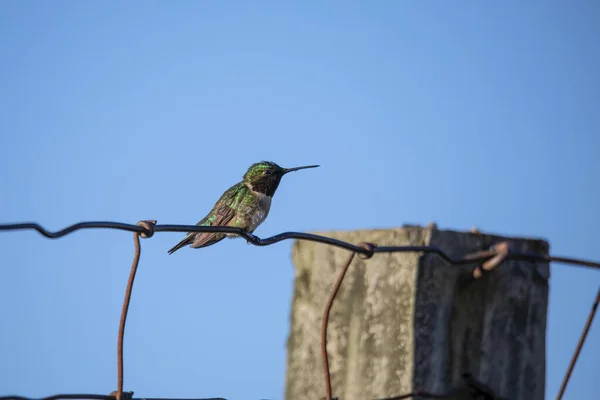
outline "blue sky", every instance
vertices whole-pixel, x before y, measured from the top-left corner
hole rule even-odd
[[[0,162],[2,185],[1,222],[36,221],[53,230],[83,220],[111,220],[134,223],[145,218],[165,223],[193,224],[202,218],[223,191],[239,180],[250,163],[264,159],[288,166],[320,163],[323,167],[286,176],[275,197],[269,218],[255,233],[264,237],[284,231],[378,229],[436,221],[441,228],[464,230],[474,226],[489,232],[547,238],[554,254],[600,259],[597,230],[600,219],[600,110],[600,6],[594,2],[436,2],[251,2],[133,1],[129,2],[5,1],[0,4]],[[233,239],[201,251],[184,249],[169,257],[166,251],[181,239],[181,234],[161,234],[142,242],[142,257],[127,325],[125,387],[143,397],[225,397],[229,399],[282,399],[293,280],[290,241],[261,249]],[[116,340],[118,320],[133,249],[131,234],[113,231],[82,231],[52,242],[31,231],[0,234],[0,394],[43,396],[63,392],[108,393],[116,388]],[[553,264],[549,308],[547,354],[547,398],[555,396],[600,282],[599,272]],[[566,399],[591,398],[597,388],[600,326],[596,320],[570,383]]]

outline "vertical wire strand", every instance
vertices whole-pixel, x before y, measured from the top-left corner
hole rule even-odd
[[[118,337],[118,361],[117,365],[118,373],[117,400],[121,400],[123,392],[124,369],[123,360],[123,347],[125,326],[132,292],[133,285],[135,278],[139,262],[141,250],[139,234],[136,232],[134,235],[134,244],[135,248],[133,261],[127,285],[120,321]]]
[[[332,400],[331,376],[330,375],[329,363],[327,349],[327,336],[329,317],[333,304],[345,276],[357,252],[352,252],[340,272],[327,302],[322,320],[321,333],[321,352],[323,363],[326,394],[326,400]],[[363,255],[364,259],[372,257],[376,246],[370,243],[362,242],[356,245],[367,252]]]
[[[586,338],[590,328],[599,304],[600,302],[600,286],[590,312],[588,318],[581,335],[577,346],[564,378],[560,389],[556,400],[561,400],[564,393],[573,370]]]
[[[332,394],[331,381],[327,349],[327,336],[328,322],[331,309],[336,296],[340,288],[345,275],[356,253],[353,252],[348,259],[341,271],[330,295],[327,303],[322,321],[321,334],[321,350],[323,363],[325,383],[326,393],[326,400],[332,400]]]

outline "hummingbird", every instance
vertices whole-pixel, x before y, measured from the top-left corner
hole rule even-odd
[[[269,212],[272,198],[283,176],[287,173],[303,169],[320,167],[317,165],[313,165],[290,168],[283,168],[273,162],[267,161],[261,161],[250,166],[241,181],[229,188],[219,199],[208,214],[195,225],[202,226],[227,226],[241,228],[251,234],[266,218]],[[184,239],[167,252],[170,254],[189,244],[193,248],[198,248],[210,246],[222,240],[227,236],[235,237],[235,234],[199,232],[189,232]]]

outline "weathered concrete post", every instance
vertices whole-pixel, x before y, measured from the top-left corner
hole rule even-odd
[[[328,347],[333,395],[341,400],[363,400],[390,397],[421,390],[436,393],[444,393],[463,384],[461,373],[470,372],[477,381],[487,385],[495,395],[512,400],[543,400],[545,387],[545,354],[549,267],[547,263],[534,263],[509,260],[477,281],[472,278],[473,266],[451,266],[434,254],[395,253],[375,255],[365,262],[355,257],[339,292],[330,315]],[[288,342],[286,400],[320,399],[324,397],[323,367],[320,352],[320,328],[324,307],[340,268],[349,255],[348,251],[317,243],[298,241],[294,244],[293,259],[296,267],[291,330]],[[511,239],[488,235],[438,230],[434,228],[406,227],[399,229],[318,233],[353,243],[365,241],[381,245],[435,245],[454,257],[485,249],[502,240],[509,240],[513,250],[548,254],[548,244],[540,240]]]

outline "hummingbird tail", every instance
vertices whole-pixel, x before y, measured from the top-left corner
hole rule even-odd
[[[200,233],[193,241],[192,248],[201,248],[210,246],[215,244],[223,240],[226,236],[225,234],[213,233]]]
[[[168,251],[168,254],[171,254],[176,251],[187,245],[192,243],[194,240],[194,233],[189,233],[185,238],[172,248]]]

